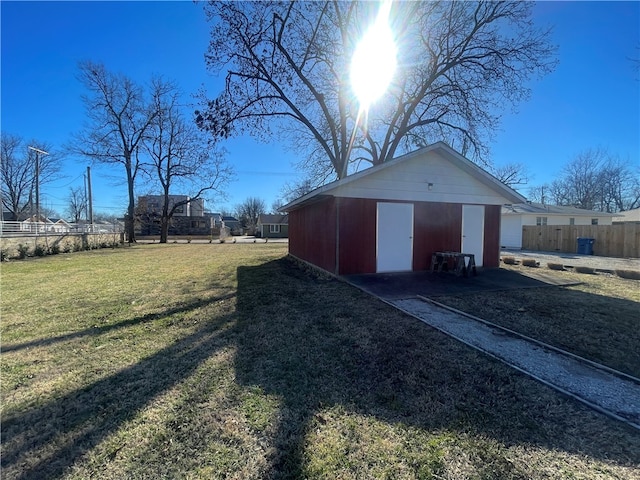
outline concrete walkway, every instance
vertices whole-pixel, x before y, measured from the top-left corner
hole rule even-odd
[[[640,430],[640,380],[634,378],[580,358],[484,321],[438,305],[426,299],[414,298],[384,300],[392,305],[410,315],[472,347],[484,352],[504,362],[514,368],[584,403],[597,410],[634,427]]]

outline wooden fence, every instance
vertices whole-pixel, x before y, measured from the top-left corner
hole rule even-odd
[[[626,258],[640,258],[640,224],[628,223],[611,225],[593,225],[571,226],[567,225],[557,226],[523,226],[522,248],[526,250],[577,253],[577,238],[594,238],[593,255]]]

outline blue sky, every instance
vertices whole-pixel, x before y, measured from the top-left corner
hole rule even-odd
[[[211,76],[205,68],[204,57],[208,42],[208,27],[201,6],[190,1],[170,2],[15,2],[2,1],[0,5],[1,23],[1,99],[0,125],[3,131],[45,141],[59,148],[82,126],[85,111],[80,97],[83,90],[76,78],[78,60],[103,62],[108,69],[124,73],[143,83],[155,73],[175,80],[185,92],[192,93],[204,85],[213,96],[220,88],[222,79]],[[554,26],[553,40],[559,47],[559,65],[554,73],[531,83],[532,96],[514,112],[504,112],[502,128],[492,145],[493,163],[521,162],[529,167],[534,185],[551,181],[573,155],[590,147],[605,147],[640,166],[640,74],[629,59],[640,56],[640,2],[539,2],[534,9],[536,24]],[[299,177],[292,164],[297,160],[283,145],[259,143],[244,136],[225,143],[229,159],[236,171],[236,180],[226,189],[227,199],[216,197],[206,207],[211,210],[230,209],[251,195],[262,198],[268,206],[279,197],[283,184]],[[124,177],[124,171],[97,165],[92,167],[94,211],[121,214],[126,206],[126,186],[117,180]],[[42,203],[63,213],[70,188],[81,186],[88,162],[83,159],[66,158],[64,165],[65,178],[42,188]]]

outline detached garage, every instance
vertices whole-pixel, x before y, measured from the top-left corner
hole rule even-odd
[[[477,266],[499,267],[501,205],[525,202],[524,198],[445,144],[440,142],[318,188],[281,208],[289,214],[289,254],[338,275],[388,272],[421,271],[430,269],[432,253],[438,251],[474,253]]]

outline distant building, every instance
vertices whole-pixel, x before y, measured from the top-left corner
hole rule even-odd
[[[518,249],[522,248],[522,226],[569,225],[611,225],[614,218],[620,215],[610,213],[588,210],[565,206],[558,206],[535,203],[505,204],[501,211],[501,220],[500,241],[502,248],[513,248]]]
[[[188,202],[176,208],[173,216],[200,217],[204,217],[204,199],[198,199],[190,200],[188,196],[184,195],[169,195],[169,209],[179,202]],[[138,197],[138,209],[148,214],[156,214],[161,215],[164,201],[164,195],[146,195]]]
[[[258,228],[257,235],[266,238],[288,238],[288,214],[260,214],[259,216],[257,228]]]
[[[186,202],[175,209],[169,224],[169,235],[181,236],[186,235],[207,235],[216,234],[216,227],[219,233],[220,224],[216,221],[215,214],[205,213],[204,199],[191,199],[185,195],[169,195],[169,209],[182,202]],[[139,196],[136,211],[136,231],[138,235],[145,236],[160,235],[161,219],[164,200],[164,195],[146,195]]]
[[[619,212],[620,217],[615,219],[613,222],[614,224],[619,223],[640,223],[640,208],[636,208],[628,211]]]
[[[232,216],[222,216],[222,223],[223,227],[229,228],[231,235],[242,235],[242,226],[240,221],[236,218]]]

